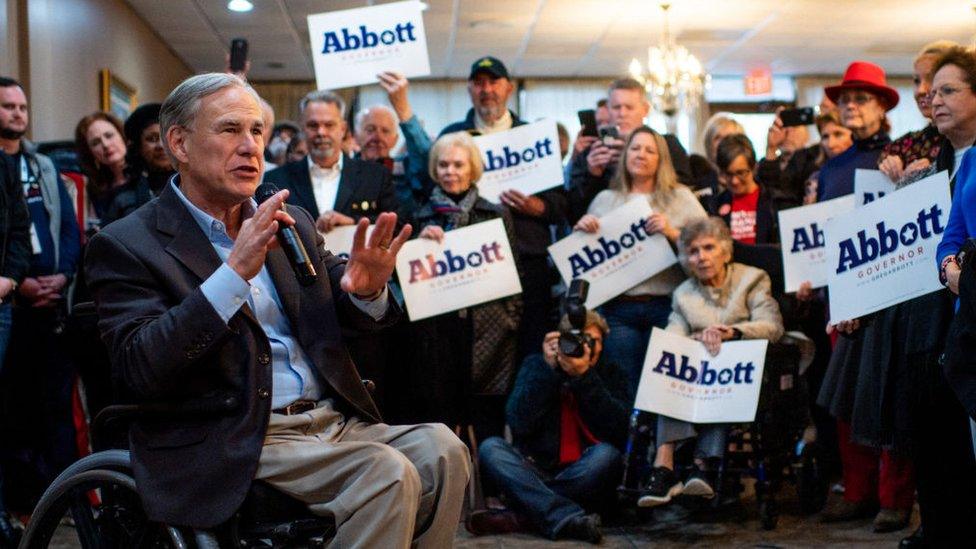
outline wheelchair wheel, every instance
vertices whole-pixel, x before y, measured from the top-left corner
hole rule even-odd
[[[146,548],[179,547],[183,543],[179,532],[146,519],[135,486],[135,479],[122,472],[103,469],[95,469],[82,472],[56,482],[46,491],[34,511],[32,519],[20,545],[20,549],[47,548],[62,519],[69,513],[74,521],[78,544],[85,549]]]
[[[815,443],[804,445],[801,451],[795,476],[796,488],[801,510],[805,514],[813,514],[822,510],[827,500],[828,481],[825,476],[820,458],[819,446]]]

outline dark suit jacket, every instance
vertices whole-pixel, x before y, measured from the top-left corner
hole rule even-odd
[[[88,245],[86,271],[99,316],[99,329],[110,353],[115,380],[126,397],[152,412],[140,415],[130,427],[130,441],[135,478],[150,520],[196,527],[212,527],[228,519],[243,501],[256,471],[271,408],[272,380],[270,342],[246,303],[225,325],[198,287],[222,264],[210,242],[172,188],[167,186],[158,198],[100,231]],[[324,250],[309,213],[293,207],[297,231],[315,263],[320,279],[309,287],[300,287],[280,247],[269,252],[266,263],[293,331],[317,371],[327,396],[335,398],[340,411],[378,422],[378,412],[344,346],[339,327],[368,330],[381,325],[357,308],[338,287],[345,263]],[[395,321],[400,312],[391,299],[391,308],[381,324]]]
[[[398,212],[399,204],[391,174],[385,167],[378,163],[351,158],[344,155],[343,163],[334,210],[357,220],[365,215],[372,223],[381,212]],[[316,220],[322,214],[316,205],[307,158],[289,163],[267,173],[264,180],[291,191],[287,203],[305,208]]]

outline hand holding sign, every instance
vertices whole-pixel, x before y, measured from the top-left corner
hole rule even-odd
[[[826,246],[825,258],[829,273],[829,293],[831,321],[836,324],[859,317],[940,289],[935,260],[936,249],[946,226],[951,204],[947,172],[940,172],[860,207],[856,210],[830,219],[824,227]]]
[[[701,342],[654,327],[648,346],[634,407],[643,410],[694,423],[716,423],[749,422],[754,420],[761,386],[767,345],[767,340],[736,341],[720,344],[719,352],[712,356]]]
[[[316,221],[316,227],[319,232],[324,233],[330,232],[334,227],[341,226],[350,226],[356,223],[354,219],[339,212],[333,211],[327,211],[319,216],[319,217]]]
[[[577,227],[588,232],[576,232],[550,246],[549,253],[567,285],[573,278],[582,278],[591,283],[585,306],[595,307],[630,289],[677,262],[677,258],[665,237],[648,231],[649,220],[653,215],[647,200],[637,197],[599,218],[584,215]]]
[[[398,278],[408,313],[411,321],[429,317],[521,293],[521,287],[510,243],[502,219],[495,219],[437,234],[434,229],[426,230],[427,238],[415,239],[406,244],[396,260]],[[434,239],[441,235],[440,242]]]
[[[499,197],[502,203],[512,209],[522,214],[534,217],[540,217],[545,214],[546,208],[545,204],[541,198],[530,195],[526,195],[515,189],[510,189],[501,193]]]
[[[525,198],[533,194],[562,184],[564,176],[558,146],[559,140],[555,122],[548,120],[519,126],[507,131],[474,137],[475,142],[481,152],[484,165],[484,173],[478,184],[480,197],[495,203],[503,202],[501,196],[507,190],[508,205],[529,216],[541,209],[544,214],[544,203]],[[512,194],[511,190],[518,191],[518,195]]]

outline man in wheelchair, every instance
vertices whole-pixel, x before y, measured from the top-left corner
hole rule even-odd
[[[202,74],[183,81],[163,103],[160,118],[165,147],[178,172],[157,199],[100,232],[89,244],[86,272],[99,317],[99,329],[111,355],[114,376],[123,394],[143,408],[168,412],[136,415],[129,432],[132,465],[141,503],[151,521],[207,530],[225,522],[239,509],[254,480],[261,480],[335,521],[337,546],[402,547],[451,547],[469,474],[469,458],[465,446],[444,425],[384,425],[343,344],[343,334],[382,328],[396,322],[401,312],[386,287],[399,249],[410,233],[409,225],[394,237],[396,214],[381,214],[368,241],[365,222],[359,224],[351,257],[345,262],[325,251],[309,214],[300,208],[282,209],[288,191],[277,192],[258,206],[252,198],[263,174],[262,113],[257,93],[241,79],[228,74]],[[296,260],[275,244],[275,232],[288,226],[309,255],[305,258],[319,275],[299,281],[293,269]],[[341,145],[323,141],[322,149]]]

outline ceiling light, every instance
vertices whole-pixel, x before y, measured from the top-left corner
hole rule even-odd
[[[248,12],[252,10],[254,6],[249,0],[230,0],[227,5],[227,8],[232,11],[239,12]]]
[[[704,87],[708,84],[710,77],[704,70],[700,62],[685,47],[677,45],[671,33],[668,13],[671,6],[670,2],[665,1],[660,4],[663,15],[664,27],[660,46],[648,48],[648,60],[646,72],[637,59],[632,59],[629,71],[634,78],[643,83],[650,94],[655,107],[670,117],[678,112],[696,108],[701,101]]]

